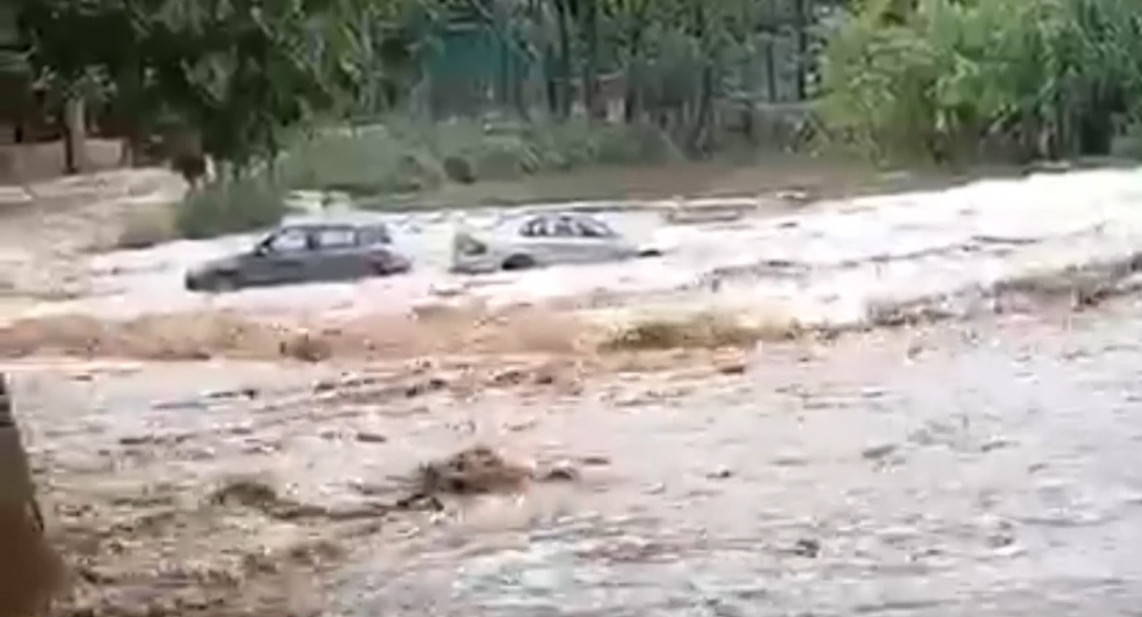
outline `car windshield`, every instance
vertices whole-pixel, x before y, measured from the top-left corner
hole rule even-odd
[[[540,237],[549,235],[549,227],[547,218],[543,217],[538,217],[528,220],[520,229],[520,235],[527,237]]]
[[[271,233],[258,244],[258,248],[267,251],[277,253],[302,251],[308,249],[308,234],[306,230],[299,228],[284,228]]]
[[[617,234],[604,223],[592,218],[561,215],[559,216],[544,216],[531,219],[520,228],[520,235],[527,237],[543,237],[547,236],[564,238],[573,237],[598,238],[612,237]]]
[[[585,237],[609,237],[615,235],[613,231],[604,223],[594,219],[584,218],[578,220],[579,233]]]
[[[551,235],[558,237],[573,237],[579,234],[574,221],[569,217],[560,217],[554,221]]]

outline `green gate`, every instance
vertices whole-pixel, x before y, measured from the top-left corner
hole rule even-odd
[[[509,32],[498,32],[491,26],[479,23],[455,23],[450,25],[438,36],[437,43],[425,57],[425,72],[429,79],[431,110],[437,117],[475,115],[491,108],[517,107],[523,104],[523,91],[531,60],[520,38]]]

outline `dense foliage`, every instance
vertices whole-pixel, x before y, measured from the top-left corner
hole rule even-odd
[[[825,62],[822,113],[832,133],[879,157],[923,154],[939,160],[997,157],[1020,160],[1034,157],[1108,153],[1113,136],[1142,115],[1142,13],[1136,0],[922,0],[911,2],[870,0],[859,5],[832,37]]]
[[[61,97],[106,98],[137,139],[160,127],[185,129],[206,153],[243,166],[280,148],[282,130],[335,105],[341,92],[355,82],[346,61],[352,48],[341,22],[349,7],[338,0],[295,0],[265,3],[255,0],[22,0],[21,21],[39,79]]]
[[[270,220],[283,188],[342,188],[359,194],[415,191],[444,182],[468,182],[596,164],[652,162],[734,149],[799,146],[814,127],[823,144],[845,144],[878,159],[921,156],[952,162],[994,157],[1008,161],[1107,152],[1116,136],[1142,119],[1142,12],[1134,0],[278,0],[8,0],[17,4],[33,78],[60,102],[84,101],[113,117],[135,151],[160,134],[177,162],[180,151],[212,156],[241,187],[214,186],[191,200],[184,227],[198,234]],[[388,130],[331,130],[327,127],[381,123]],[[233,207],[257,210],[247,217]]]
[[[807,49],[805,26],[812,14],[810,0],[306,0],[264,3],[258,0],[14,0],[21,3],[22,25],[39,78],[61,99],[104,100],[127,131],[137,139],[172,126],[188,128],[206,153],[241,166],[279,151],[286,130],[316,116],[378,116],[416,109],[415,93],[433,78],[423,69],[431,56],[440,56],[450,29],[466,24],[492,33],[524,74],[501,78],[490,104],[460,111],[478,115],[498,106],[528,118],[540,108],[556,117],[568,118],[576,107],[593,118],[606,114],[603,89],[619,77],[628,121],[654,120],[696,153],[709,148],[717,101],[744,97],[758,87],[748,79],[767,51],[770,99],[778,81],[792,74],[802,90],[805,72],[794,51],[773,62],[773,39],[784,37]],[[529,91],[545,92],[542,102],[528,96]]]

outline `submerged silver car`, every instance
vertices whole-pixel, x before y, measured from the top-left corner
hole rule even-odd
[[[518,270],[557,264],[585,264],[661,255],[661,251],[651,247],[643,247],[625,238],[599,219],[581,213],[555,213],[533,215],[507,220],[486,231],[463,230],[455,234],[453,242],[452,271],[463,273],[477,273],[504,270]]]
[[[395,250],[386,226],[377,220],[326,219],[296,221],[283,224],[260,240],[248,251],[207,262],[186,272],[185,288],[192,291],[226,291],[245,287],[279,285],[299,283],[344,281],[407,272],[411,267],[410,260]]]

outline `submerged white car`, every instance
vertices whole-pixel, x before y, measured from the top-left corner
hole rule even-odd
[[[627,239],[597,218],[578,213],[553,213],[531,215],[503,221],[488,230],[465,230],[457,232],[454,237],[452,251],[452,271],[463,273],[477,273],[504,270],[520,270],[550,265],[595,263],[661,255],[661,249],[639,245]]]

